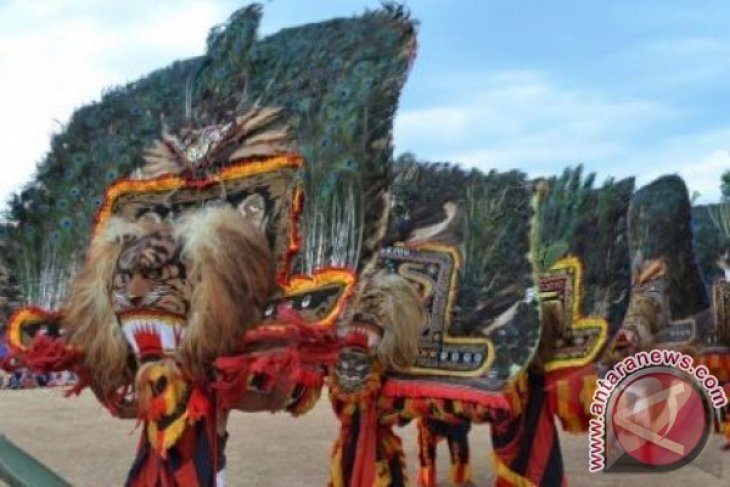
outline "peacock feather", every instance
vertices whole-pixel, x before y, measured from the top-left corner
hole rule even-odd
[[[695,253],[692,226],[691,204],[687,188],[683,180],[677,174],[662,177],[639,189],[632,200],[629,215],[629,224],[630,250],[632,256],[640,255],[647,261],[663,258],[667,266],[668,288],[671,317],[676,320],[688,317],[704,311],[710,306],[709,299]]]
[[[261,40],[256,36],[262,10],[257,4],[236,11],[226,24],[210,30],[206,55],[176,62],[133,83],[108,90],[100,101],[77,109],[63,130],[53,137],[48,155],[38,164],[38,177],[11,200],[7,218],[12,224],[8,237],[10,271],[22,282],[28,300],[51,257],[59,272],[68,274],[83,253],[93,216],[108,183],[130,174],[160,155],[160,133],[179,134],[230,121],[253,108],[272,107],[281,109],[279,121],[288,128],[309,164],[303,176],[306,200],[301,226],[304,232],[304,252],[299,264],[301,272],[332,265],[364,266],[376,250],[383,231],[387,211],[386,198],[392,158],[391,128],[399,94],[415,50],[415,26],[402,8],[391,6],[353,18],[339,19],[287,29]]]
[[[11,314],[21,305],[22,294],[17,282],[14,278],[5,262],[5,256],[7,252],[4,238],[0,238],[0,339],[2,339],[3,333],[3,328],[10,318]],[[4,237],[6,227],[0,225],[0,237]]]
[[[488,336],[494,345],[496,358],[490,369],[490,377],[504,381],[529,363],[537,348],[540,335],[539,318],[536,305],[520,306],[517,316],[503,323],[498,319],[515,304],[529,301],[528,294],[536,286],[531,247],[531,231],[533,222],[532,185],[523,173],[518,171],[484,173],[476,169],[466,170],[448,163],[426,163],[418,161],[412,154],[405,154],[397,158],[393,192],[394,202],[388,241],[418,242],[425,241],[443,243],[458,247],[462,256],[462,266],[458,281],[458,290],[449,333],[453,336]]]
[[[541,202],[539,211],[540,225],[540,243],[538,249],[538,262],[543,272],[551,268],[559,259],[569,256],[577,257],[583,265],[582,315],[601,317],[607,320],[611,333],[620,326],[628,304],[631,275],[627,220],[629,205],[634,188],[633,178],[616,181],[609,179],[600,187],[595,187],[595,174],[584,175],[582,166],[565,169],[562,175],[545,180],[549,191]]]
[[[701,272],[707,288],[709,288],[715,280],[726,277],[723,268],[728,266],[722,261],[727,262],[730,257],[730,202],[724,201],[718,204],[699,205],[692,207],[692,231],[694,238],[694,246]]]

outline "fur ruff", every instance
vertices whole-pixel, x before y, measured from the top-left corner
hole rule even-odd
[[[417,358],[421,332],[426,324],[427,316],[421,299],[411,284],[401,276],[381,271],[367,278],[360,289],[360,293],[355,304],[355,315],[359,312],[365,312],[376,317],[377,324],[382,327],[384,332],[382,340],[378,346],[377,353],[379,360],[383,366],[397,370],[405,370],[412,366]]]
[[[87,259],[73,281],[66,304],[62,324],[69,335],[69,342],[74,346],[80,347],[84,354],[83,364],[89,371],[94,389],[103,398],[111,397],[120,388],[129,384],[132,378],[128,365],[129,350],[110,300],[111,282],[117,260],[126,242],[139,238],[154,230],[154,225],[147,222],[135,223],[112,217],[107,223],[103,232],[92,240]]]
[[[180,357],[183,366],[195,376],[200,376],[204,370],[215,358],[235,352],[244,333],[259,322],[260,314],[274,288],[274,263],[271,251],[263,231],[231,207],[222,206],[203,209],[185,216],[175,227],[175,238],[182,243],[182,257],[188,265],[188,278],[192,283],[191,309],[184,337],[181,344]]]

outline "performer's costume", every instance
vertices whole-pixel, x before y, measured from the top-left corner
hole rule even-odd
[[[679,176],[665,176],[640,189],[634,196],[629,213],[630,245],[633,258],[633,276],[630,305],[621,328],[612,342],[606,359],[609,364],[637,351],[657,348],[678,350],[693,356],[696,365],[705,365],[724,387],[726,395],[730,394],[730,336],[727,317],[728,296],[726,279],[718,278],[711,286],[712,297],[707,291],[695,254],[695,244],[692,231],[691,205],[687,188]],[[730,441],[730,407],[726,406],[720,413],[715,426],[717,431],[724,434]],[[725,260],[720,254],[717,264],[722,268]],[[723,227],[718,219],[718,227]]]
[[[215,360],[223,356],[246,352],[245,332],[258,324],[277,282],[286,282],[297,233],[296,216],[301,206],[298,173],[303,161],[296,155],[284,152],[289,142],[284,131],[270,129],[276,110],[256,109],[228,124],[188,133],[186,143],[168,134],[146,153],[147,163],[136,178],[121,180],[110,187],[99,213],[85,264],[74,280],[63,313],[51,314],[32,309],[21,310],[10,323],[10,338],[19,362],[40,371],[74,370],[82,378],[76,389],[89,385],[103,404],[116,416],[140,418],[144,428],[138,451],[127,485],[213,485],[224,464],[225,418],[231,407],[246,407],[235,403],[222,407],[215,389]],[[38,335],[30,341],[39,326],[54,327],[61,336]],[[292,393],[298,383],[292,381],[286,393]],[[251,146],[250,138],[268,142]]]
[[[470,448],[468,436],[472,423],[466,422],[452,424],[432,419],[419,419],[417,425],[418,430],[419,458],[420,467],[419,474],[419,485],[434,485],[438,479],[436,467],[436,447],[441,440],[446,439],[448,446],[451,464],[449,475],[449,479],[452,484],[460,485],[471,481]]]
[[[365,280],[361,285],[357,299],[353,306],[353,320],[349,326],[345,345],[333,372],[330,392],[334,410],[341,422],[341,430],[333,452],[331,475],[331,485],[335,487],[380,485],[403,486],[408,483],[401,441],[393,431],[393,427],[416,418],[425,417],[451,422],[467,419],[479,422],[490,421],[498,415],[506,416],[509,408],[505,399],[499,396],[490,397],[485,395],[481,401],[475,401],[429,397],[427,392],[396,395],[384,372],[388,367],[392,370],[406,370],[417,354],[419,336],[426,323],[426,316],[420,298],[407,280],[400,276],[381,272]]]
[[[97,156],[116,160],[107,175],[109,181],[132,169],[163,111],[166,123],[181,128],[174,137],[163,127],[163,136],[146,152],[146,165],[108,189],[94,228],[94,244],[63,313],[26,309],[15,315],[11,326],[12,366],[25,365],[40,370],[73,370],[80,378],[77,391],[88,385],[116,416],[140,418],[145,426],[138,455],[127,482],[132,485],[169,484],[212,485],[222,464],[226,414],[230,409],[306,412],[318,399],[328,366],[336,356],[334,325],[353,289],[356,271],[371,261],[385,225],[387,177],[392,154],[390,138],[394,108],[414,52],[414,26],[400,7],[388,7],[354,19],[338,19],[322,26],[291,29],[259,41],[254,34],[262,9],[253,5],[234,14],[226,27],[210,32],[207,56],[180,63],[109,95],[101,104],[85,108],[54,147],[63,161],[66,146],[74,148],[79,172],[94,173]],[[146,104],[133,123],[124,124],[118,108]],[[84,227],[81,223],[68,231],[77,248]],[[204,129],[185,127],[191,114]],[[76,195],[93,188],[98,179],[87,187],[71,188]]]
[[[485,174],[474,171],[467,173],[445,165],[425,165],[402,158],[396,171],[394,220],[391,238],[397,244],[382,249],[379,263],[380,273],[364,279],[354,298],[348,345],[340,355],[332,381],[331,399],[343,426],[334,452],[331,485],[403,485],[405,480],[400,443],[391,428],[415,418],[460,425],[467,421],[493,423],[498,484],[505,485],[515,481],[539,483],[545,478],[564,482],[556,432],[542,394],[528,392],[527,383],[535,381],[524,371],[538,349],[540,330],[536,297],[531,242],[536,242],[530,187],[521,173]],[[394,364],[388,360],[396,342],[410,351],[412,342],[418,342],[415,362]],[[400,297],[393,304],[386,299],[406,282],[415,287],[419,297]],[[427,322],[419,334],[413,327],[415,308],[426,305]],[[435,481],[422,471],[419,482]],[[531,452],[526,463],[517,453]],[[414,353],[399,352],[398,356],[405,359]]]
[[[12,364],[44,371],[71,370],[79,376],[77,391],[88,385],[115,416],[140,418],[144,428],[128,484],[214,485],[224,464],[225,422],[229,410],[283,410],[302,415],[316,402],[329,373],[331,401],[342,426],[333,457],[332,485],[402,485],[406,482],[402,447],[392,427],[414,419],[422,420],[420,484],[434,485],[433,446],[440,435],[452,438],[455,482],[469,481],[467,435],[470,422],[491,422],[498,485],[559,485],[565,480],[553,418],[557,414],[567,431],[584,431],[597,354],[620,322],[627,303],[628,263],[622,205],[633,188],[631,181],[607,186],[602,197],[572,172],[552,182],[535,214],[524,174],[485,174],[406,161],[392,174],[391,122],[400,89],[415,52],[414,28],[403,9],[390,6],[357,19],[333,21],[325,26],[338,40],[337,49],[321,41],[317,30],[306,26],[254,42],[260,9],[252,6],[234,15],[228,28],[211,32],[207,57],[178,64],[129,88],[127,101],[121,91],[85,111],[54,144],[54,160],[72,160],[57,188],[94,207],[96,177],[80,190],[74,177],[105,161],[108,181],[137,167],[135,175],[110,185],[94,226],[91,248],[62,313],[29,308],[15,314],[8,332]],[[134,163],[161,113],[178,128],[191,110],[205,128],[180,130],[177,138],[166,131],[147,153],[143,168]],[[135,114],[139,120],[120,130],[115,107],[147,102],[157,83],[171,92]],[[391,188],[395,200],[389,243],[381,250]],[[84,225],[65,225],[60,237],[77,246]],[[339,354],[334,328],[340,318],[347,332],[346,348]],[[716,312],[724,313],[727,285],[716,286]],[[574,210],[609,208],[592,220]],[[725,351],[709,350],[708,363],[723,359]],[[42,174],[54,181],[56,166],[45,165]],[[636,282],[649,283],[656,267]],[[282,125],[290,126],[295,142],[287,137]],[[263,104],[284,107],[281,111],[258,107]],[[542,299],[542,321],[538,316],[537,297]]]
[[[534,365],[529,384],[540,384],[544,391],[525,388],[520,407],[515,410],[525,410],[524,425],[544,421],[547,426],[556,415],[567,432],[586,432],[590,416],[588,412],[597,374],[594,364],[608,339],[619,326],[628,301],[629,273],[626,215],[634,182],[628,180],[594,189],[591,176],[583,182],[580,168],[539,184],[541,194],[538,217],[540,222],[537,239],[535,263],[539,273],[542,330],[539,351],[533,361]],[[421,485],[435,485],[435,456],[431,454],[439,437],[428,432],[420,437]],[[551,442],[550,436],[527,427],[523,437],[513,439],[512,444],[528,448],[533,440]],[[467,474],[460,477],[452,474],[452,483],[469,482],[469,459],[462,457],[459,463],[452,466],[452,473]],[[532,452],[532,458],[553,454],[551,448],[545,444]],[[457,433],[464,427],[440,424],[437,429]],[[500,451],[497,445],[505,444],[504,435],[493,436],[495,451]],[[518,463],[513,467],[520,473],[526,469]],[[591,230],[598,219],[601,226]],[[468,439],[462,437],[461,441],[468,446]],[[496,424],[492,432],[500,430]],[[529,400],[532,405],[524,408]]]

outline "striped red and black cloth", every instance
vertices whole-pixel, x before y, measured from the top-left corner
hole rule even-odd
[[[558,487],[567,485],[563,467],[563,463],[559,440],[545,385],[545,376],[538,373],[528,372],[526,390],[519,391],[524,405],[521,414],[511,418],[493,422],[491,428],[497,479],[495,483],[496,487],[554,486]]]
[[[438,481],[436,466],[436,450],[438,443],[442,440],[446,440],[448,445],[451,463],[449,479],[452,484],[459,485],[471,482],[472,478],[470,464],[470,447],[468,437],[472,422],[466,421],[458,423],[452,423],[426,418],[420,418],[417,424],[418,428],[419,456],[420,467],[418,479],[418,487],[436,487]]]

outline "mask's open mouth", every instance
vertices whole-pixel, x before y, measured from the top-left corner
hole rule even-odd
[[[348,329],[347,336],[349,338],[357,337],[362,339],[363,344],[369,348],[373,348],[378,346],[382,340],[384,332],[383,327],[379,325],[376,317],[369,313],[356,313]]]
[[[156,310],[133,310],[118,314],[122,330],[127,341],[141,362],[156,360],[165,356],[175,355],[184,334],[185,319],[181,316]]]

